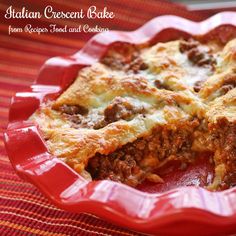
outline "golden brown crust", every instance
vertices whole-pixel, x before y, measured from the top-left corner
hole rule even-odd
[[[124,65],[127,60],[119,61],[119,66],[113,65],[109,66],[110,58],[103,60],[106,64],[99,62],[89,67],[82,69],[73,84],[55,101],[50,102],[39,108],[31,118],[38,123],[45,137],[50,152],[59,157],[64,159],[75,168],[78,172],[82,173],[87,165],[89,160],[97,154],[108,155],[121,147],[138,139],[150,135],[155,127],[178,127],[179,123],[186,124],[194,118],[214,124],[223,117],[229,122],[236,122],[236,39],[229,42],[222,51],[212,51],[210,46],[202,45],[195,41],[184,41],[178,40],[165,43],[159,43],[151,47],[135,51],[134,60],[129,62],[128,66]],[[194,145],[199,146],[196,141]]]

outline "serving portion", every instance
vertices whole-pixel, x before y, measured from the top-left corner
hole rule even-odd
[[[208,153],[209,161],[215,165],[215,175],[213,181],[207,185],[208,189],[217,190],[231,187],[236,184],[236,87],[236,39],[231,40],[225,46],[215,41],[204,42],[191,38],[186,40],[182,39],[153,45],[136,45],[125,43],[114,43],[100,61],[81,70],[73,84],[54,101],[49,101],[41,106],[31,117],[39,126],[50,152],[65,162],[87,179],[108,179],[124,183],[135,187],[146,179],[152,182],[163,182],[162,177],[158,174],[158,170],[173,160],[181,161],[180,168],[184,169],[196,160],[201,153]]]

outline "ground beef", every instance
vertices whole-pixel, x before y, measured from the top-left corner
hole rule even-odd
[[[143,106],[136,106],[132,104],[124,98],[120,97],[117,97],[105,108],[104,113],[104,118],[107,123],[111,123],[119,120],[122,119],[126,120],[131,118],[132,117],[136,114],[145,112],[145,110]]]
[[[226,174],[220,187],[218,188],[222,189],[231,187],[236,186],[236,123],[232,123],[228,122],[225,118],[221,118],[223,119],[219,119],[216,125],[215,124],[210,127],[211,132],[209,137],[211,140],[213,148],[220,154],[220,159],[214,161],[216,166],[222,163],[226,164]]]
[[[224,82],[220,89],[220,94],[224,95],[229,91],[235,88],[236,86],[236,74],[231,74],[227,77],[226,77]]]
[[[108,155],[97,154],[89,160],[87,170],[91,175],[93,179],[109,179],[127,184],[131,186],[135,186],[140,183],[145,179],[148,179],[152,181],[160,181],[160,178],[157,178],[156,172],[161,163],[166,159],[176,160],[182,160],[184,164],[190,162],[194,159],[194,154],[191,150],[193,129],[200,124],[195,120],[190,122],[185,126],[176,130],[167,129],[166,127],[158,127],[153,130],[152,135],[142,138],[137,139],[135,142],[126,144],[123,147]]]
[[[126,67],[125,68],[127,72],[130,71],[134,72],[132,73],[137,73],[141,70],[145,70],[148,69],[148,65],[143,61],[141,57],[137,56],[137,57],[133,59],[130,63],[131,64],[126,65]]]
[[[120,151],[112,154],[108,156],[103,156],[99,154],[98,154],[93,158],[90,160],[87,169],[90,173],[92,175],[93,179],[109,179],[114,181],[121,182],[127,184],[131,186],[135,186],[138,184],[137,179],[143,179],[144,177],[144,171],[140,169],[140,168],[137,164],[133,155],[127,154],[126,155]]]
[[[86,108],[82,106],[78,105],[63,105],[57,109],[56,110],[61,112],[65,118],[71,122],[71,127],[76,128],[91,128],[98,129],[107,125],[107,123],[104,119],[104,116],[96,112],[92,113]]]
[[[116,70],[125,70],[130,63],[136,59],[139,55],[139,50],[136,45],[121,43],[116,43],[111,46],[111,47],[107,52],[105,56],[101,59],[101,63],[102,63]]]
[[[137,73],[141,70],[144,70],[148,69],[148,65],[144,62],[140,56],[140,49],[133,45],[129,44],[121,44],[117,43],[117,45],[114,45],[106,54],[101,60],[101,64],[102,63],[116,70],[123,70],[126,72],[132,71],[133,73]]]
[[[148,69],[148,65],[138,56],[140,55],[136,53],[132,55],[131,58],[126,58],[120,57],[122,58],[117,58],[113,56],[107,56],[102,59],[101,62],[106,65],[112,68],[112,69],[121,70],[125,70],[123,71],[128,72],[130,71],[136,74],[137,73],[141,70],[145,70]]]
[[[224,179],[221,184],[220,189],[227,189],[233,187],[235,187],[236,185],[236,171],[235,173],[236,168],[234,165],[234,172],[229,172],[224,178]]]
[[[193,88],[195,92],[199,92],[201,89],[202,85],[204,81],[200,80],[201,81],[197,81],[194,85]]]
[[[222,93],[223,91],[223,94],[225,94],[229,91],[236,87],[235,84],[225,84],[227,85],[223,85],[221,88]]]
[[[99,129],[106,126],[107,124],[108,123],[104,120],[104,116],[100,115],[101,116],[95,116],[92,114],[90,114],[86,116],[82,116],[78,114],[79,115],[66,115],[66,118],[73,124],[70,126],[77,129],[82,128],[86,128]]]
[[[124,69],[126,63],[125,63],[124,59],[120,58],[121,59],[117,59],[111,56],[107,56],[105,57],[101,60],[101,64],[102,63],[110,67],[112,68],[110,69],[116,70],[120,70]]]
[[[62,112],[63,113],[70,115],[77,115],[75,114],[86,115],[88,113],[88,109],[82,106],[78,105],[64,105],[66,104],[62,105],[61,108],[60,106],[58,110]]]
[[[154,84],[156,87],[156,88],[161,89],[165,89],[169,90],[168,86],[164,85],[160,80],[156,80],[155,79]]]
[[[85,108],[81,106],[63,105],[58,110],[63,113],[64,117],[72,123],[72,128],[88,128],[99,129],[104,127],[110,123],[123,119],[123,120],[127,120],[132,119],[134,115],[139,114],[145,114],[145,108],[141,105],[135,105],[133,104],[125,98],[120,97],[116,97],[103,111],[90,112]]]
[[[184,40],[181,41],[179,47],[181,53],[183,53],[199,46],[199,42],[191,38],[190,39],[186,41]]]
[[[213,70],[216,63],[216,61],[212,54],[211,54],[209,50],[208,50],[202,46],[201,46],[199,42],[192,39],[186,40],[188,41],[183,40],[180,42],[179,49],[181,53],[186,53],[188,57],[189,60],[194,64],[198,66],[210,66]]]

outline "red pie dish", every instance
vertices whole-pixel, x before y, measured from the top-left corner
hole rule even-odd
[[[113,31],[97,34],[76,54],[66,57],[57,57],[49,59],[43,66],[35,83],[24,92],[17,93],[12,100],[9,116],[9,124],[4,136],[7,153],[15,170],[20,177],[33,184],[58,207],[75,213],[88,212],[130,229],[150,234],[167,235],[223,235],[236,233],[236,188],[235,165],[236,152],[235,148],[236,136],[235,98],[236,76],[236,12],[224,12],[198,23],[174,16],[161,16],[150,21],[136,31],[129,32]]]

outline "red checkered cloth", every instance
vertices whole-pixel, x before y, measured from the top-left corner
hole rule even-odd
[[[70,33],[44,34],[14,33],[8,36],[8,26],[22,27],[26,24],[30,24],[41,27],[47,26],[51,23],[56,24],[61,27],[65,25],[77,27],[80,24],[89,24],[91,27],[97,25],[101,27],[118,30],[132,30],[137,28],[150,19],[159,15],[170,14],[178,15],[192,20],[199,21],[208,17],[210,13],[205,11],[201,13],[188,12],[184,6],[175,4],[165,1],[150,0],[148,1],[134,0],[126,1],[128,0],[97,1],[89,0],[67,1],[53,0],[47,1],[43,0],[37,1],[6,1],[2,0],[0,4],[0,9],[2,20],[0,26],[0,184],[0,235],[18,235],[95,235],[142,235],[123,228],[121,228],[89,214],[74,214],[57,208],[50,203],[35,187],[28,183],[21,180],[15,173],[4,150],[3,137],[3,132],[7,125],[8,109],[11,97],[17,91],[21,91],[33,82],[37,75],[40,67],[46,59],[55,56],[69,55],[79,50],[92,35],[88,33]],[[102,9],[106,6],[109,11],[113,11],[115,15],[114,19],[93,20],[83,19],[44,19],[46,18],[28,20],[26,19],[3,19],[6,10],[11,4],[17,11],[24,6],[31,11],[38,11],[42,12],[46,5],[51,5],[56,11],[79,11],[81,8],[85,10],[92,5],[96,5],[97,9]]]

